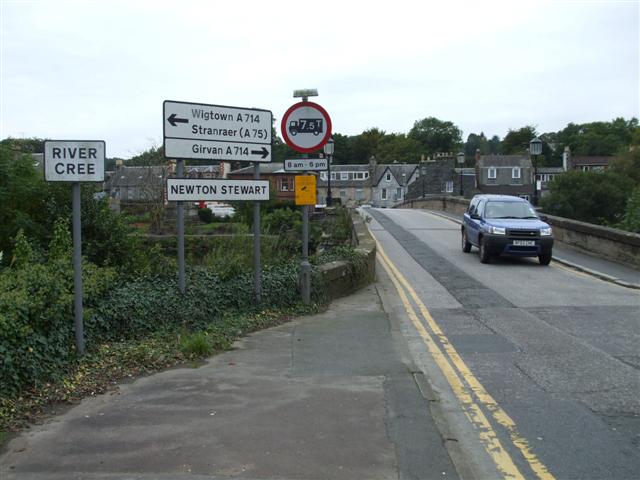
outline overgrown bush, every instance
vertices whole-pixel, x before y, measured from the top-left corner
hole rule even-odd
[[[27,385],[35,386],[40,382],[54,378],[62,371],[62,367],[74,356],[73,339],[73,277],[70,235],[64,221],[56,224],[47,262],[43,264],[30,261],[30,246],[25,237],[18,237],[14,267],[0,271],[0,394],[16,393]],[[83,269],[85,316],[91,315],[92,308],[116,280],[116,271],[111,268],[99,268],[88,262],[84,262]]]
[[[212,210],[208,208],[199,208],[197,212],[198,213],[198,217],[203,223],[207,223],[208,224],[213,222],[214,218],[214,216]]]

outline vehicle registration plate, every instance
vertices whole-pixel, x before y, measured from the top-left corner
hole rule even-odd
[[[535,246],[535,241],[533,240],[513,240],[513,245],[516,246]]]

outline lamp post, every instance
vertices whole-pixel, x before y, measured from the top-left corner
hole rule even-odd
[[[326,202],[327,207],[333,206],[332,205],[331,178],[331,171],[330,169],[332,157],[334,152],[335,146],[333,138],[330,138],[324,146],[324,152],[327,157],[327,163],[328,167],[327,168],[328,182]]]
[[[530,141],[529,148],[529,154],[533,157],[534,165],[534,183],[533,202],[534,206],[538,206],[538,197],[537,174],[537,156],[542,153],[542,142],[537,136]]]
[[[460,197],[464,196],[463,189],[463,168],[465,160],[465,156],[464,152],[459,152],[457,155],[457,160],[460,170]]]
[[[426,166],[423,161],[420,165],[420,172],[422,187],[422,197],[424,200],[425,196],[425,182],[426,170]]]

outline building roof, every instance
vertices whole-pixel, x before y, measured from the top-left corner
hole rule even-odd
[[[571,161],[574,166],[578,165],[601,166],[609,166],[610,160],[614,158],[613,156],[572,156]]]
[[[551,174],[564,173],[565,171],[563,167],[538,167],[537,170],[537,174]]]
[[[120,166],[110,177],[107,182],[110,188],[117,187],[119,188],[139,186],[145,184],[162,184],[167,175],[168,167],[164,166]]]
[[[525,155],[482,155],[479,161],[480,168],[499,167],[517,167],[526,168],[532,166],[531,159]]]
[[[284,172],[284,163],[273,162],[275,163],[259,163],[259,170],[261,174],[289,173],[294,173],[292,172]],[[229,175],[253,175],[255,166],[251,165],[237,170],[230,171]]]
[[[372,180],[372,185],[378,185],[388,169],[391,173],[399,185],[406,186],[410,178],[418,167],[417,164],[394,163],[388,164],[377,164]]]

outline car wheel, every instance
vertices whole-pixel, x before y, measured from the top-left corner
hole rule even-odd
[[[462,241],[461,239],[462,247],[462,251],[465,253],[469,253],[471,250],[472,244],[467,240],[465,231],[463,230],[462,229],[461,235]]]
[[[487,249],[486,245],[486,241],[483,237],[479,243],[479,249],[480,259],[481,263],[487,264],[490,263],[491,258]]]
[[[544,266],[549,265],[552,258],[552,254],[550,252],[549,254],[545,254],[539,255],[539,263]]]

